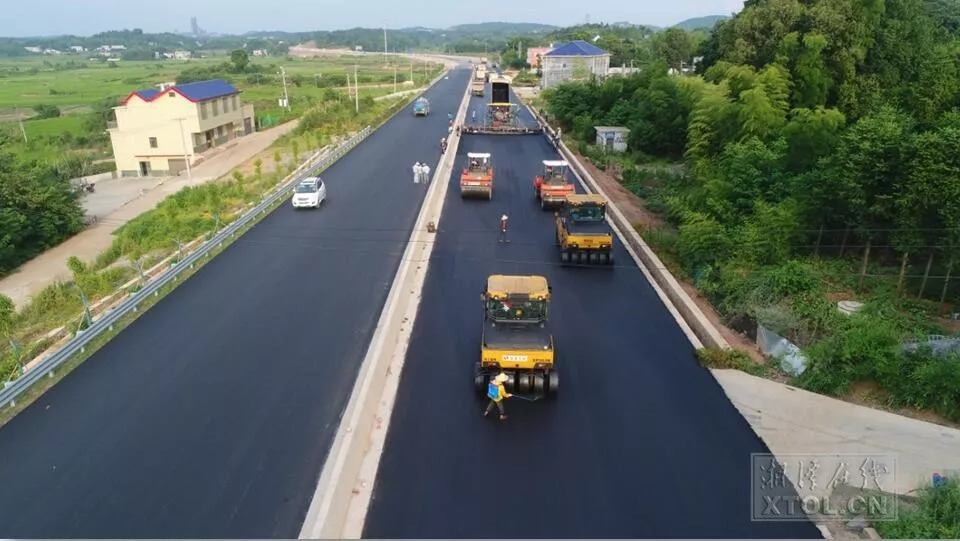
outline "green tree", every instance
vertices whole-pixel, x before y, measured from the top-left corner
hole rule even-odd
[[[242,49],[236,49],[230,53],[230,60],[232,64],[234,71],[241,73],[245,71],[249,64],[249,57],[246,51]]]
[[[656,56],[666,62],[669,67],[678,70],[682,67],[682,63],[689,62],[692,58],[693,53],[695,49],[690,34],[685,30],[678,28],[669,28],[663,32],[654,35],[653,42],[653,46]]]

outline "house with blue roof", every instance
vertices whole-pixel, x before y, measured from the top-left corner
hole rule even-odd
[[[175,176],[187,171],[208,151],[255,132],[253,105],[242,103],[240,97],[241,91],[225,80],[215,79],[182,84],[164,83],[156,87],[132,91],[114,110],[117,119],[108,126],[117,170],[122,177]]]
[[[586,80],[595,77],[603,78],[607,75],[610,64],[610,54],[602,49],[592,44],[582,40],[575,40],[568,43],[558,45],[542,56],[542,68],[541,88],[548,88],[566,82]]]

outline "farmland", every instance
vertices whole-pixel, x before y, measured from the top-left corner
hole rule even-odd
[[[258,127],[268,127],[300,116],[314,104],[333,98],[347,99],[346,76],[352,76],[355,68],[360,82],[360,97],[384,95],[394,91],[394,78],[396,74],[397,90],[414,87],[435,76],[438,68],[396,59],[388,60],[398,65],[387,65],[380,56],[307,58],[273,57],[251,58],[248,70],[241,73],[228,72],[223,66],[230,61],[229,51],[205,53],[205,58],[184,60],[132,61],[109,62],[80,55],[67,55],[0,60],[0,145],[14,151],[23,158],[51,161],[67,150],[85,154],[92,160],[108,161],[111,156],[108,137],[103,129],[112,105],[134,90],[153,87],[159,83],[199,77],[206,78],[219,77],[228,79],[243,91],[242,99],[254,104]],[[278,102],[283,93],[280,67],[285,71],[290,105],[289,111],[280,108]],[[40,115],[39,107],[49,112]]]

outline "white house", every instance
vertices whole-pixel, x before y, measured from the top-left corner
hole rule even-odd
[[[596,145],[608,152],[622,152],[626,151],[628,138],[630,130],[626,127],[594,126],[596,133]]]

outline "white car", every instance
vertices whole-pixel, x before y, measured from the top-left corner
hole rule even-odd
[[[319,208],[321,204],[326,198],[326,189],[325,185],[320,177],[309,177],[302,180],[295,188],[291,203],[294,208],[301,208],[308,207]]]

